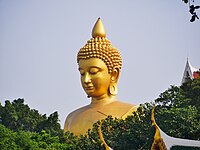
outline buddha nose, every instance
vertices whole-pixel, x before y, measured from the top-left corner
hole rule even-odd
[[[86,83],[86,84],[90,82],[91,82],[91,78],[89,74],[90,73],[85,73],[84,79],[84,83]]]

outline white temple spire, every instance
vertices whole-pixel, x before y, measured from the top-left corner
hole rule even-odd
[[[182,83],[183,84],[185,82],[189,79],[194,79],[194,72],[198,71],[198,69],[194,68],[190,63],[188,58],[187,56],[187,60],[184,72],[182,80],[181,84]]]

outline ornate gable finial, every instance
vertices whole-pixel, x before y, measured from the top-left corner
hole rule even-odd
[[[106,31],[102,22],[100,18],[101,17],[99,17],[93,28],[92,32],[92,36],[93,38],[98,37],[106,37]]]

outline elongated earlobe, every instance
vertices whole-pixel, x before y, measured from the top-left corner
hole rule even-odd
[[[117,84],[110,84],[109,89],[109,93],[114,96],[117,95],[118,91],[117,86]]]

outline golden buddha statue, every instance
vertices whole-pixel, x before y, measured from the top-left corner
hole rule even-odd
[[[79,66],[79,70],[81,77],[81,83],[84,90],[89,98],[91,98],[91,103],[72,112],[67,116],[64,127],[64,132],[69,131],[74,133],[75,135],[86,134],[88,129],[92,128],[93,124],[99,120],[103,119],[110,115],[115,118],[115,117],[120,118],[126,118],[129,114],[130,116],[134,110],[135,112],[138,106],[119,101],[116,96],[117,94],[117,82],[119,78],[121,66],[122,66],[122,59],[120,54],[118,50],[112,46],[110,42],[106,37],[106,32],[104,27],[99,17],[93,29],[92,34],[92,38],[88,41],[84,47],[79,50],[77,57],[77,61]]]

